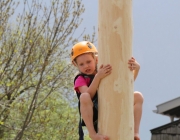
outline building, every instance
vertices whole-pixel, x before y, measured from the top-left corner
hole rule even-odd
[[[156,106],[157,108],[157,110],[154,110],[155,113],[165,115],[170,117],[170,123],[164,125],[150,130],[152,135],[151,140],[180,140],[180,108],[180,97],[174,99],[161,104]],[[176,120],[173,119],[177,118],[176,119]]]

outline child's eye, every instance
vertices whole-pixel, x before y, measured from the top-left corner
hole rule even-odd
[[[88,64],[92,62],[91,61],[87,61]]]

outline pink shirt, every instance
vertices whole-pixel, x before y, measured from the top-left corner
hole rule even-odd
[[[79,89],[77,88],[84,86],[88,86],[90,82],[90,78],[86,77],[88,78],[84,78],[83,76],[78,76],[78,77],[75,81],[74,87],[75,91],[79,92]]]

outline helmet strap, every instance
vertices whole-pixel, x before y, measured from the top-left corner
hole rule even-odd
[[[75,61],[73,59],[72,63],[76,68],[77,66],[77,65]]]

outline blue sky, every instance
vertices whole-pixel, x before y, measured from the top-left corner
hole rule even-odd
[[[160,104],[169,100],[179,97],[180,91],[180,73],[180,68],[179,62],[180,58],[180,0],[133,0],[133,25],[134,29],[133,34],[133,55],[140,64],[141,68],[139,75],[135,83],[134,90],[137,90],[143,93],[144,98],[144,102],[142,119],[140,129],[141,140],[151,140],[151,135],[150,130],[152,129],[170,122],[169,116],[168,117],[153,113],[152,110],[156,110],[156,105]],[[86,9],[85,13],[83,15],[84,21],[83,21],[79,30],[86,28],[86,33],[92,33],[92,27],[98,25],[98,0],[92,0],[90,1],[83,1]]]

